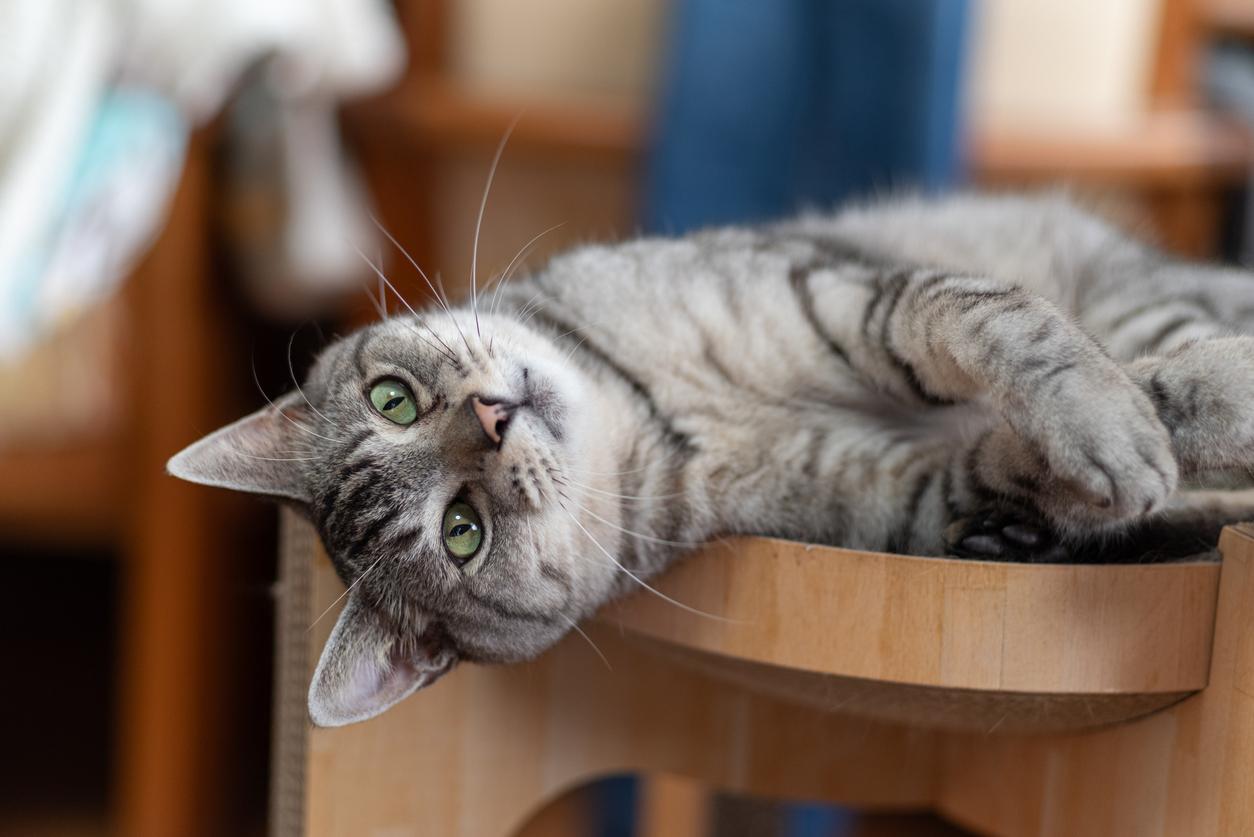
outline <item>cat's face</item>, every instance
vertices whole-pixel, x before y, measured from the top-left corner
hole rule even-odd
[[[336,725],[369,718],[448,671],[459,660],[500,662],[530,658],[553,643],[602,599],[612,580],[605,563],[590,559],[591,546],[575,517],[563,474],[587,472],[598,464],[599,418],[583,377],[550,343],[507,320],[483,319],[479,338],[472,318],[432,314],[421,326],[413,318],[391,319],[339,340],[324,351],[303,387],[265,409],[202,440],[170,460],[170,473],[190,480],[280,497],[300,504],[318,528],[337,571],[350,590],[344,610],[324,650],[311,687],[310,712],[317,724]]]

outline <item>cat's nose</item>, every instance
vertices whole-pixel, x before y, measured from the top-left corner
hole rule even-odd
[[[501,445],[503,438],[516,405],[511,404],[500,399],[495,399],[477,396],[471,396],[471,407],[488,439],[497,447]]]

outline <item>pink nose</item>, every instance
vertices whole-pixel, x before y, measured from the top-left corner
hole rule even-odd
[[[472,409],[479,421],[485,434],[492,443],[498,447],[502,444],[503,435],[509,422],[512,410],[512,405],[493,399],[482,399],[477,396],[472,396],[471,401]]]

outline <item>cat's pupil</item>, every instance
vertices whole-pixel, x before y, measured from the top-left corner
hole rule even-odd
[[[450,537],[460,537],[468,533],[475,528],[469,524],[459,524],[451,529],[449,533]]]
[[[405,401],[404,396],[399,396],[399,395],[392,398],[385,403],[382,409],[385,411],[389,411],[394,409]]]

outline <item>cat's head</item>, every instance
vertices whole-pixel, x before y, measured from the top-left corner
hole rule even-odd
[[[550,341],[508,320],[484,318],[479,337],[474,321],[458,312],[460,325],[447,315],[386,320],[340,340],[323,351],[304,385],[276,403],[214,433],[175,456],[168,465],[171,474],[191,481],[276,497],[300,506],[318,528],[339,576],[351,589],[314,674],[309,700],[311,718],[320,725],[339,725],[369,718],[446,673],[460,660],[502,662],[530,658],[554,643],[603,599],[613,580],[606,563],[589,559],[592,549],[570,503],[564,476],[605,470],[604,419],[589,396],[587,380]]]

